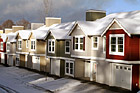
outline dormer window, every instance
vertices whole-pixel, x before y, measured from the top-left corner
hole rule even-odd
[[[22,48],[22,40],[20,39],[18,39],[18,49],[21,50]]]
[[[123,56],[124,54],[124,34],[110,34],[109,38],[110,36],[110,43],[109,50],[109,54],[115,55],[119,55]]]
[[[98,50],[99,38],[100,37],[92,37],[92,46],[93,50]]]
[[[70,54],[70,41],[65,41],[65,54]]]
[[[33,38],[31,41],[31,51],[35,51],[36,47],[35,40]]]
[[[53,39],[48,39],[48,52],[51,53],[55,53],[55,40]]]
[[[73,45],[74,50],[79,51],[84,51],[85,49],[85,37],[83,36],[75,36],[73,39],[73,43],[74,47]]]

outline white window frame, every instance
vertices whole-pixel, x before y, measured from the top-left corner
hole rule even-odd
[[[115,55],[124,56],[124,47],[125,43],[124,45],[125,41],[124,43],[125,39],[125,34],[110,34],[109,37],[109,54],[111,55]],[[123,37],[123,52],[118,52],[118,37]],[[116,37],[116,51],[114,52],[111,51],[111,37]]]
[[[77,37],[78,39],[78,43],[74,42],[74,48],[75,46],[74,50],[77,51],[83,52],[85,50],[82,49],[81,51],[80,46],[81,43],[82,44],[81,42],[80,44],[80,37],[81,38],[83,38],[83,47],[84,47],[84,35],[77,35],[79,36],[74,36],[76,40]],[[78,49],[76,49],[76,44],[78,44]]]
[[[18,49],[21,50],[22,49],[22,39],[18,39]],[[21,43],[21,44],[19,43],[20,41]]]
[[[31,44],[31,51],[36,51],[36,40],[35,39],[31,39],[31,43],[32,42],[35,42],[33,46],[34,49],[32,49],[32,43]]]
[[[92,49],[94,50],[98,50],[99,44],[99,37],[98,36],[93,36],[92,38]],[[95,42],[93,40],[95,37],[97,37],[97,41],[96,44],[97,42],[97,47],[95,49],[94,44]]]
[[[10,42],[7,42],[6,45],[6,51],[9,52],[10,50]],[[9,46],[8,47],[8,45],[9,45]],[[8,48],[9,48],[9,49],[8,50]]]
[[[26,43],[26,48],[29,48],[29,42],[27,38]]]
[[[103,39],[103,53],[107,53],[106,52],[104,49],[106,46],[106,36],[104,36]]]
[[[74,77],[74,62],[72,61],[70,61],[66,60],[65,63],[65,75],[68,75]],[[70,74],[70,63],[72,63],[73,65],[73,74]],[[67,62],[69,65],[69,73],[66,72],[66,67],[67,69],[66,64]]]
[[[70,54],[70,41],[67,41],[66,39],[65,44],[65,54]],[[66,46],[66,42],[69,42],[69,46]],[[66,51],[66,48],[69,48],[69,52]]]
[[[3,50],[3,42],[1,42],[1,50]]]
[[[48,39],[48,53],[55,53],[55,43],[55,39]],[[51,50],[49,50],[49,42],[51,42],[51,47],[50,45],[51,49]],[[52,42],[54,42],[54,46],[53,45],[52,47]],[[54,50],[54,51],[52,51],[53,47],[54,47]]]

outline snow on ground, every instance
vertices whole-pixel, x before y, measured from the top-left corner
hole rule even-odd
[[[73,87],[78,85],[81,84],[81,81],[72,79],[62,78],[60,79],[55,80],[51,81],[48,81],[40,83],[36,83],[35,85],[43,88],[47,90],[49,90],[53,92],[54,92],[65,89],[69,87]]]
[[[110,86],[98,84],[94,82],[87,82],[79,80],[69,78],[65,78],[55,79],[54,78],[42,75],[39,74],[28,70],[16,67],[5,67],[0,65],[0,93],[5,93],[3,89],[2,91],[2,86],[7,89],[9,90],[16,91],[18,93],[47,93],[51,91],[51,92],[60,93],[121,93],[127,92],[128,93],[131,92],[127,90],[123,90],[119,88],[108,87]],[[9,92],[12,93],[14,92]]]

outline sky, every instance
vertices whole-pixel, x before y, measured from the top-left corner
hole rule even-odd
[[[105,10],[107,14],[119,12],[125,12],[129,11],[140,10],[140,0],[50,0],[49,5],[49,11],[48,16],[56,17],[60,17],[62,18],[62,22],[67,22],[81,20],[85,20],[85,14],[86,10],[90,9],[101,10]],[[13,20],[15,22],[23,18],[31,22],[45,22],[41,19],[45,19],[45,15],[44,17],[45,12],[43,12],[45,8],[44,9],[44,5],[43,0],[0,0],[0,23],[1,23],[6,20],[9,19]]]

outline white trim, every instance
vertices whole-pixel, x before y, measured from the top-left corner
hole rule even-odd
[[[15,52],[18,54],[29,54],[29,52]]]
[[[131,36],[131,34],[119,23],[117,19],[113,19],[112,21],[108,26],[103,32],[101,35],[102,37],[112,25],[115,21],[128,35],[129,36]]]
[[[107,53],[106,52],[104,49],[106,45],[106,36],[104,36],[103,39],[103,53]]]
[[[110,30],[119,30],[123,28],[121,28],[110,28]]]
[[[124,64],[122,63],[129,64],[140,64],[140,61],[132,61],[120,60],[108,59],[106,59],[104,60],[112,63],[117,63]]]
[[[78,39],[78,44],[77,42],[78,46],[78,49],[76,49],[76,42],[74,42],[74,48],[75,46],[74,51],[80,52],[84,52],[83,48],[82,50],[81,51],[80,46],[81,42],[80,44],[80,38],[83,38],[83,46],[84,48],[84,37],[86,36],[82,35],[78,35],[74,36],[76,40],[77,37]]]
[[[124,51],[125,41],[124,43],[125,39],[125,34],[110,34],[109,37],[109,54],[111,55],[115,55],[124,56]],[[123,52],[118,52],[118,37],[123,37]],[[116,51],[114,52],[111,51],[111,37],[115,37],[116,39]]]
[[[13,56],[17,54],[13,53],[9,53],[6,55],[13,55]]]
[[[46,58],[49,58],[60,59],[68,60],[75,61],[75,59],[63,57],[58,57],[50,56],[46,56]]]
[[[17,41],[18,45],[17,43],[18,50],[22,50],[22,39],[18,39],[18,43]],[[19,43],[21,40],[21,44]]]
[[[10,42],[7,42],[6,45],[6,51],[9,52],[10,52]],[[8,46],[9,44],[9,48],[8,50]]]
[[[26,43],[26,48],[29,48],[29,40],[27,38]]]
[[[45,54],[40,54],[30,53],[30,55],[35,56],[45,56]]]
[[[70,41],[66,40],[65,43],[65,54],[70,54]],[[66,48],[69,47],[69,52],[66,52]],[[66,42],[69,42],[69,46],[66,46]]]
[[[99,37],[98,36],[93,36],[92,39],[92,49],[94,50],[98,50],[99,44]],[[94,43],[93,38],[96,38],[97,37],[97,48],[94,48],[94,45],[95,41]]]
[[[78,58],[86,59],[90,59],[101,60],[105,60],[105,58],[101,57],[97,57],[87,56],[83,56],[71,55],[71,57]]]
[[[73,61],[67,61],[69,60],[65,61],[65,75],[68,75],[74,77],[74,63]],[[70,62],[71,63],[73,64],[73,69],[72,67],[73,71],[73,74],[70,74],[70,68],[71,70],[70,66]],[[69,68],[69,73],[66,73],[66,63],[68,63],[69,65],[68,70]]]
[[[36,43],[36,39],[31,39],[31,42],[35,42],[33,45],[33,48],[35,48],[30,50],[32,51],[36,51]],[[32,47],[32,43],[31,44]]]
[[[55,39],[48,39],[48,53],[55,53]],[[49,46],[49,42],[51,42],[51,46]],[[52,42],[54,42],[54,46],[53,46],[52,46]],[[54,47],[54,52],[53,50],[52,52],[52,48]],[[51,47],[51,50],[49,50],[49,47]]]

